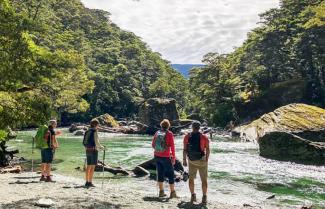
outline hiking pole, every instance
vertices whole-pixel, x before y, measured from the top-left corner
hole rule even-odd
[[[34,153],[34,149],[35,137],[32,137],[32,178],[34,174],[34,158],[33,160],[34,156],[33,158]]]
[[[159,196],[159,188],[158,175],[158,170],[157,161],[156,164],[156,182],[157,194],[158,198]]]
[[[106,151],[106,147],[104,146],[103,160],[102,165],[103,166],[102,173],[102,190],[103,188],[104,182],[104,178],[105,164],[105,159]]]

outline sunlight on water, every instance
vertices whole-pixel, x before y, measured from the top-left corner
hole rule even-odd
[[[211,142],[211,155],[209,165],[209,193],[212,198],[220,202],[229,203],[236,205],[251,204],[281,206],[282,209],[293,205],[300,206],[306,201],[310,201],[320,208],[325,208],[325,167],[304,165],[287,162],[276,161],[263,158],[258,155],[258,145],[253,143],[243,143],[217,138]],[[138,164],[148,159],[152,158],[151,136],[135,136],[116,134],[101,133],[100,137],[103,144],[108,147],[106,162],[113,165],[117,165],[131,169]],[[82,137],[76,137],[69,133],[64,128],[64,133],[59,139],[61,147],[56,154],[56,162],[54,166],[58,172],[80,177],[84,174],[74,168],[83,166],[85,156],[82,144]],[[40,159],[38,151],[31,155],[31,137],[36,131],[25,131],[19,133],[19,137],[8,144],[14,147],[18,147],[21,151],[21,155],[29,159],[34,158],[38,163]],[[134,189],[155,192],[155,182],[147,179],[113,178],[117,181],[125,181],[130,182],[129,186]],[[175,141],[178,159],[182,159],[182,138],[177,136]],[[187,185],[184,182],[177,184],[177,189],[184,195],[188,195]],[[139,188],[139,184],[134,184],[130,181],[140,181],[143,188]],[[275,193],[276,198],[271,200],[265,199]],[[110,174],[105,174],[110,179],[114,177]],[[98,158],[102,160],[102,152]]]

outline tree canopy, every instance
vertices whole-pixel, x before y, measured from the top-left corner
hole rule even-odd
[[[195,69],[190,74],[190,83],[192,91],[197,93],[194,98],[192,109],[197,111],[216,125],[226,125],[230,120],[242,122],[249,116],[256,117],[268,111],[272,111],[278,107],[293,102],[303,102],[323,107],[325,106],[325,11],[325,1],[319,0],[282,0],[279,8],[269,10],[260,16],[261,20],[260,26],[249,33],[246,41],[232,53],[224,55],[211,53],[205,56],[204,61],[207,65],[206,67]]]

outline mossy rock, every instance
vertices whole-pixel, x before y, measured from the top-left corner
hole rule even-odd
[[[296,135],[284,132],[272,132],[266,134],[259,139],[260,153],[261,156],[277,160],[288,161],[292,161],[294,162],[308,164],[325,165],[325,142],[313,142],[302,138]]]
[[[239,127],[235,129],[238,132],[245,133],[246,137],[251,140],[257,140],[262,137],[267,133],[272,132],[286,132],[294,134],[312,141],[316,141],[325,142],[325,109],[314,106],[299,103],[295,103],[281,107],[272,112],[264,115],[258,119],[247,125]]]
[[[114,117],[108,114],[104,114],[104,115],[99,116],[94,119],[97,119],[98,120],[101,126],[114,127],[118,127],[119,125],[119,124],[114,118]]]
[[[146,125],[151,129],[158,129],[160,123],[163,119],[167,119],[171,121],[177,121],[179,120],[179,116],[176,105],[176,101],[177,100],[173,99],[151,98],[142,103],[139,108],[139,116],[140,122]]]

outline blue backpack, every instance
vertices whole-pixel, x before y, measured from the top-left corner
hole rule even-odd
[[[163,152],[168,148],[166,140],[167,132],[166,130],[166,132],[162,131],[158,131],[156,136],[155,147],[155,152]]]

